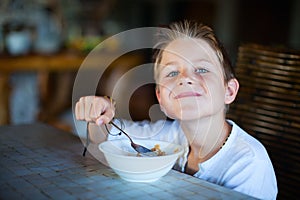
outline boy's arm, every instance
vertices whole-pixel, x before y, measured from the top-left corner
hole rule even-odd
[[[99,143],[101,143],[107,140],[107,131],[104,124],[100,126],[94,123],[89,123],[88,127],[89,135],[90,142],[98,144]],[[112,127],[109,125],[107,125],[107,128],[109,129]]]

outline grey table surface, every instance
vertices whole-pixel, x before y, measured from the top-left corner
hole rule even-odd
[[[36,199],[40,200],[45,199],[143,199],[141,200],[156,199],[254,199],[253,198],[226,188],[210,183],[183,173],[172,170],[157,181],[149,183],[139,183],[127,182],[119,177],[107,166],[103,164],[96,159],[89,153],[84,157],[82,156],[83,144],[79,138],[75,135],[55,128],[45,124],[37,123],[35,124],[0,126],[0,147],[1,151],[0,164],[0,199]]]

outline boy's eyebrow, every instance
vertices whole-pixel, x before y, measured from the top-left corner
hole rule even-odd
[[[166,63],[160,63],[164,66],[173,65],[177,65],[179,63],[175,61],[171,61]]]
[[[196,59],[192,61],[188,60],[185,61],[187,61],[191,64],[199,62],[211,62],[209,60],[202,58],[198,58],[200,59]],[[171,61],[166,63],[164,64],[165,63],[160,63],[165,66],[172,65],[176,65],[179,63],[175,61]]]

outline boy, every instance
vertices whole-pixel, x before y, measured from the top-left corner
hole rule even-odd
[[[171,24],[169,30],[158,34],[159,41],[155,47],[158,51],[155,56],[154,77],[157,84],[156,95],[162,111],[174,121],[158,121],[154,123],[124,121],[127,133],[135,133],[139,136],[168,141],[186,146],[186,151],[183,157],[178,160],[178,170],[188,173],[194,176],[261,199],[276,199],[277,191],[276,177],[270,159],[263,145],[244,131],[232,121],[225,119],[227,106],[234,101],[238,91],[239,84],[233,73],[231,65],[225,51],[214,34],[211,28],[200,24],[185,21]],[[114,104],[107,98],[103,97],[87,96],[80,99],[76,104],[75,113],[77,119],[95,122],[90,132],[97,132],[96,125],[106,124],[113,119],[115,112]]]

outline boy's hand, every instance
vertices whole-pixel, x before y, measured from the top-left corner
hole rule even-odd
[[[81,97],[75,106],[75,116],[77,120],[82,120],[90,122],[93,122],[99,125],[109,123],[113,118],[115,114],[115,107],[114,103],[110,98],[106,97],[88,96],[84,96],[86,97]]]

